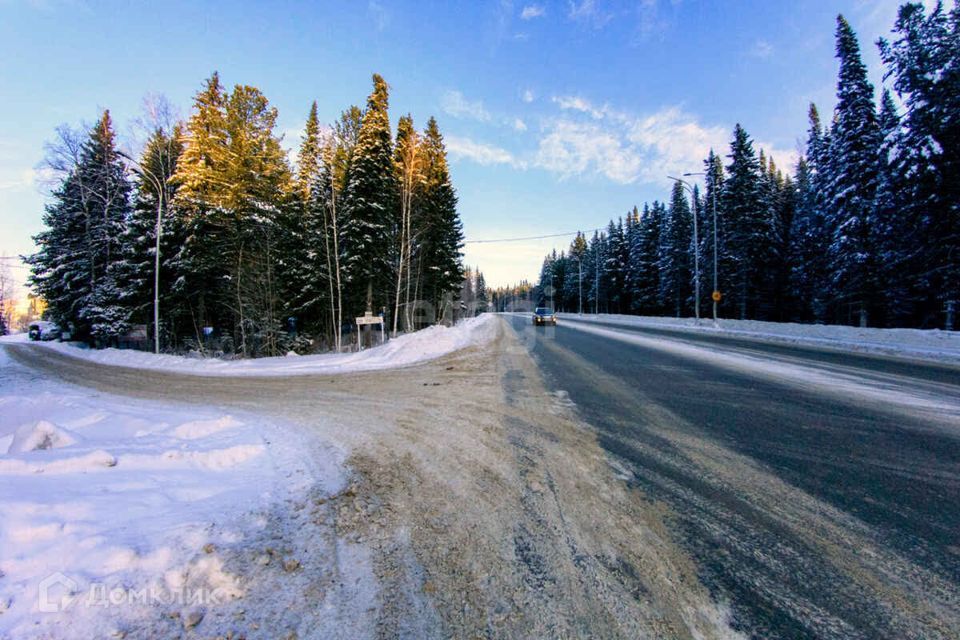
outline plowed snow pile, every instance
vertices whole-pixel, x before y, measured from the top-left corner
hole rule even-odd
[[[224,360],[213,358],[194,358],[115,349],[89,350],[72,343],[46,342],[35,343],[49,348],[56,349],[67,355],[84,358],[101,364],[155,370],[162,370],[208,376],[278,376],[320,374],[334,374],[399,367],[431,360],[469,346],[488,342],[494,337],[497,318],[492,314],[485,314],[478,317],[465,320],[453,327],[435,326],[390,340],[383,345],[355,353],[310,355],[236,360]],[[5,340],[22,341],[22,336],[10,336]]]

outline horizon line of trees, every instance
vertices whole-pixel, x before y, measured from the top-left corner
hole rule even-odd
[[[655,315],[694,315],[694,250],[700,253],[701,315],[709,315],[714,274],[714,212],[716,219],[718,289],[723,293],[718,314],[729,318],[845,324],[885,327],[954,327],[954,307],[960,299],[960,5],[947,12],[940,1],[929,13],[917,2],[902,4],[892,32],[895,39],[877,41],[887,78],[903,105],[903,114],[889,89],[882,90],[878,107],[854,31],[842,15],[837,18],[836,55],[839,61],[836,108],[829,122],[823,124],[816,106],[810,104],[807,143],[791,177],[761,151],[757,155],[748,132],[737,123],[726,161],[711,149],[703,165],[704,189],[694,186],[689,199],[683,185],[675,181],[669,202],[655,202],[635,208],[588,239],[580,232],[567,250],[545,257],[535,295],[540,302],[553,301],[558,310],[578,311],[581,287],[583,311]],[[699,247],[693,241],[693,218],[697,220]]]
[[[152,336],[158,214],[161,220],[159,286],[161,344],[166,350],[211,349],[250,356],[341,347],[355,317],[367,311],[384,314],[387,331],[410,330],[456,317],[456,298],[464,285],[463,234],[443,138],[433,116],[419,132],[409,114],[399,117],[395,138],[390,126],[387,83],[377,73],[364,109],[352,105],[327,129],[319,124],[316,101],[310,108],[295,166],[291,166],[275,129],[277,112],[257,88],[240,84],[227,91],[215,71],[196,95],[189,119],[159,118],[137,162],[119,150],[108,110],[88,132],[59,128],[59,140],[48,148],[48,165],[61,179],[44,214],[45,229],[34,238],[39,251],[26,259],[31,266],[30,286],[47,302],[47,317],[72,330],[73,337],[100,346],[114,344],[136,325],[148,325]]]

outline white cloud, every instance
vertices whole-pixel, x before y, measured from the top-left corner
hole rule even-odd
[[[532,90],[528,89],[523,91],[522,98],[523,102],[527,103],[531,103],[535,100],[535,96]]]
[[[391,17],[389,11],[379,2],[375,0],[370,0],[368,4],[368,12],[372,17],[377,31],[382,32],[386,29],[390,22]]]
[[[667,176],[702,170],[702,164],[711,149],[722,156],[727,155],[733,127],[725,125],[706,125],[678,106],[668,106],[648,114],[635,114],[605,105],[599,106],[580,96],[561,96],[550,99],[560,109],[558,114],[541,120],[535,147],[519,153],[468,138],[447,136],[447,146],[452,158],[465,160],[486,166],[505,166],[517,169],[538,168],[558,175],[561,179],[598,177],[616,184],[640,183],[668,187],[670,182]],[[758,153],[762,148],[784,171],[791,172],[798,156],[797,151],[780,149],[756,139],[753,144]],[[519,118],[503,121],[517,131],[526,131],[527,123]]]
[[[546,121],[533,164],[566,178],[574,176],[600,176],[619,184],[643,183],[669,185],[666,175],[699,170],[710,149],[725,155],[733,127],[705,125],[678,107],[665,107],[651,114],[639,115],[613,109],[607,105],[597,106],[581,97],[560,97],[553,100],[561,109],[572,114]],[[789,170],[797,157],[796,151],[784,151],[756,141],[756,149],[763,148],[776,159],[779,166]]]
[[[520,16],[522,20],[529,20],[544,16],[546,12],[544,7],[541,5],[531,4],[533,5],[526,5],[522,10]]]
[[[578,2],[571,0],[568,3],[568,18],[574,21],[582,23],[597,29],[603,28],[614,17],[613,13],[602,10],[598,5],[597,0],[582,0]]]
[[[614,182],[625,184],[635,181],[642,167],[642,157],[614,132],[591,122],[577,122],[566,119],[558,119],[549,124],[545,135],[541,138],[535,161],[536,166],[558,174],[564,178],[594,173],[602,175]]]
[[[772,44],[765,40],[761,39],[754,43],[749,52],[752,57],[763,59],[768,59],[774,52],[774,48]]]
[[[449,115],[459,118],[467,118],[482,121],[486,121],[490,120],[490,115],[483,105],[482,101],[471,101],[465,98],[463,94],[458,91],[452,90],[444,93],[441,99],[441,108]]]
[[[589,114],[595,119],[601,119],[604,115],[603,108],[596,108],[588,100],[575,96],[560,96],[558,97],[553,97],[552,101],[564,110],[573,110]]]
[[[4,171],[0,172],[0,190],[25,190],[33,187],[46,177],[46,170],[42,169],[31,169],[16,169],[9,171]]]
[[[525,164],[508,151],[499,147],[456,136],[449,135],[444,138],[448,152],[454,160],[465,159],[484,166],[505,165],[517,168],[525,168]]]

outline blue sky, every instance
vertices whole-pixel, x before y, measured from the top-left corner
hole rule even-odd
[[[857,31],[876,85],[882,79],[874,41],[892,27],[899,0],[729,0],[725,2],[659,0],[392,2],[385,0],[326,2],[124,2],[69,0],[0,0],[0,256],[32,252],[31,235],[39,231],[44,196],[36,169],[56,125],[93,121],[105,107],[111,110],[121,135],[136,146],[133,122],[147,94],[163,94],[187,116],[192,96],[214,69],[226,83],[257,85],[280,111],[279,126],[288,146],[295,146],[311,101],[317,99],[321,118],[329,123],[349,104],[364,104],[373,71],[381,73],[391,86],[391,118],[410,112],[419,126],[435,114],[446,137],[467,240],[549,234],[599,226],[635,205],[668,195],[666,174],[698,171],[709,147],[725,151],[734,124],[739,121],[783,167],[792,164],[806,128],[807,103],[815,100],[826,114],[832,109],[836,72],[832,41],[836,14],[843,12]],[[513,243],[466,245],[466,262],[479,265],[492,285],[536,277],[544,253],[569,244],[568,238]]]

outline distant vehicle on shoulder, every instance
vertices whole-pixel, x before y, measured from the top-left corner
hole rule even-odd
[[[537,307],[533,316],[533,323],[535,326],[546,325],[550,325],[557,326],[557,317],[553,309],[542,307]]]
[[[62,333],[60,328],[56,323],[45,321],[38,321],[29,325],[28,334],[30,340],[39,341],[49,341],[59,339]]]

